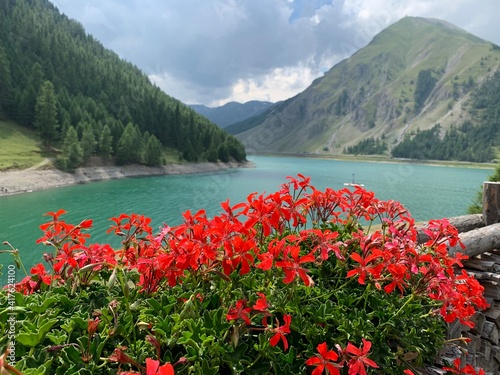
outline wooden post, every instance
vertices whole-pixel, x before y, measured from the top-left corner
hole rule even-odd
[[[483,185],[483,220],[486,225],[490,225],[496,223],[500,223],[500,182],[493,182],[485,181]]]
[[[462,249],[460,245],[458,245],[449,248],[449,253],[453,255],[459,252],[468,256],[471,257],[500,248],[500,223],[496,223],[482,228],[480,228],[463,233],[459,236],[466,248]]]

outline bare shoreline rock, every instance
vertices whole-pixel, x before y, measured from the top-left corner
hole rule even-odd
[[[112,179],[118,179],[132,177],[185,174],[202,173],[208,173],[226,169],[252,167],[254,165],[250,162],[238,163],[234,162],[226,163],[215,163],[204,162],[200,163],[170,164],[159,167],[149,167],[142,165],[112,166],[86,167],[78,168],[74,174],[67,173],[56,169],[35,169],[19,170],[0,172],[0,196],[12,195],[37,191],[60,187]]]

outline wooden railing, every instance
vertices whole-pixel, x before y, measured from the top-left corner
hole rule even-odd
[[[448,340],[463,337],[470,339],[470,343],[457,346],[456,344],[445,347],[441,352],[437,361],[440,365],[444,359],[451,363],[455,358],[460,357],[462,364],[468,363],[474,366],[483,368],[487,374],[492,375],[500,374],[500,183],[492,182],[485,182],[483,186],[483,214],[478,214],[449,218],[450,223],[457,227],[461,240],[466,247],[463,249],[458,245],[449,249],[451,253],[460,252],[469,256],[469,259],[463,262],[465,268],[467,272],[474,275],[484,288],[485,295],[490,307],[484,311],[477,312],[474,318],[475,327],[471,329],[457,322],[449,325]],[[421,374],[445,374],[442,370],[434,367],[426,368]],[[419,229],[419,243],[426,242],[426,235]]]

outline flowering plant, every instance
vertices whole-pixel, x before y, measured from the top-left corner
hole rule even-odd
[[[350,189],[320,191],[312,186],[308,178],[298,174],[270,195],[249,194],[247,201],[232,206],[228,201],[221,203],[222,214],[209,219],[203,210],[183,213],[184,224],[171,228],[165,225],[155,235],[146,216],[131,214],[113,218],[109,232],[122,238],[122,247],[114,250],[109,244],[87,244],[91,219],[74,226],[62,220],[63,210],[47,213],[51,220],[41,226],[44,235],[37,241],[54,250],[44,255],[46,264],[35,265],[27,276],[15,286],[15,305],[0,312],[0,325],[6,329],[8,313],[15,313],[20,326],[16,338],[17,373],[36,374],[234,374],[321,374],[418,373],[417,367],[434,360],[437,352],[445,343],[446,324],[457,320],[472,328],[475,311],[486,307],[482,286],[464,271],[458,272],[465,256],[448,254],[447,247],[460,243],[457,231],[446,219],[430,222],[425,231],[429,239],[419,246],[414,221],[402,205],[394,201],[380,201],[370,192],[358,186]],[[460,363],[444,370],[460,374]],[[12,297],[5,290],[0,296],[2,304]],[[0,349],[9,349],[9,341],[2,337]],[[468,374],[476,371],[467,367]]]

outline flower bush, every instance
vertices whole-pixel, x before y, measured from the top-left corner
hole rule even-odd
[[[299,374],[418,374],[417,367],[434,360],[437,352],[445,343],[446,324],[457,320],[473,328],[472,316],[486,305],[481,285],[461,268],[464,256],[448,254],[447,247],[460,243],[457,231],[446,219],[431,222],[425,231],[430,240],[419,246],[414,220],[399,202],[378,200],[372,193],[358,186],[350,189],[320,191],[312,186],[308,178],[298,174],[271,195],[249,194],[247,201],[232,206],[229,201],[223,202],[220,216],[208,218],[203,210],[183,213],[183,224],[171,228],[165,224],[154,234],[149,218],[135,214],[123,214],[115,218],[107,232],[121,238],[122,246],[116,250],[107,244],[88,244],[91,219],[74,226],[63,220],[64,210],[48,213],[50,220],[41,226],[44,235],[36,242],[48,245],[49,251],[43,255],[45,262],[35,265],[24,279],[15,285],[15,292],[6,288],[1,294],[0,326],[7,331],[9,315],[17,319],[15,339],[15,364],[7,361],[12,342],[6,337],[0,338],[0,369],[17,374]],[[476,374],[476,369],[456,362],[444,369],[453,374]],[[19,264],[18,250],[10,250]]]

